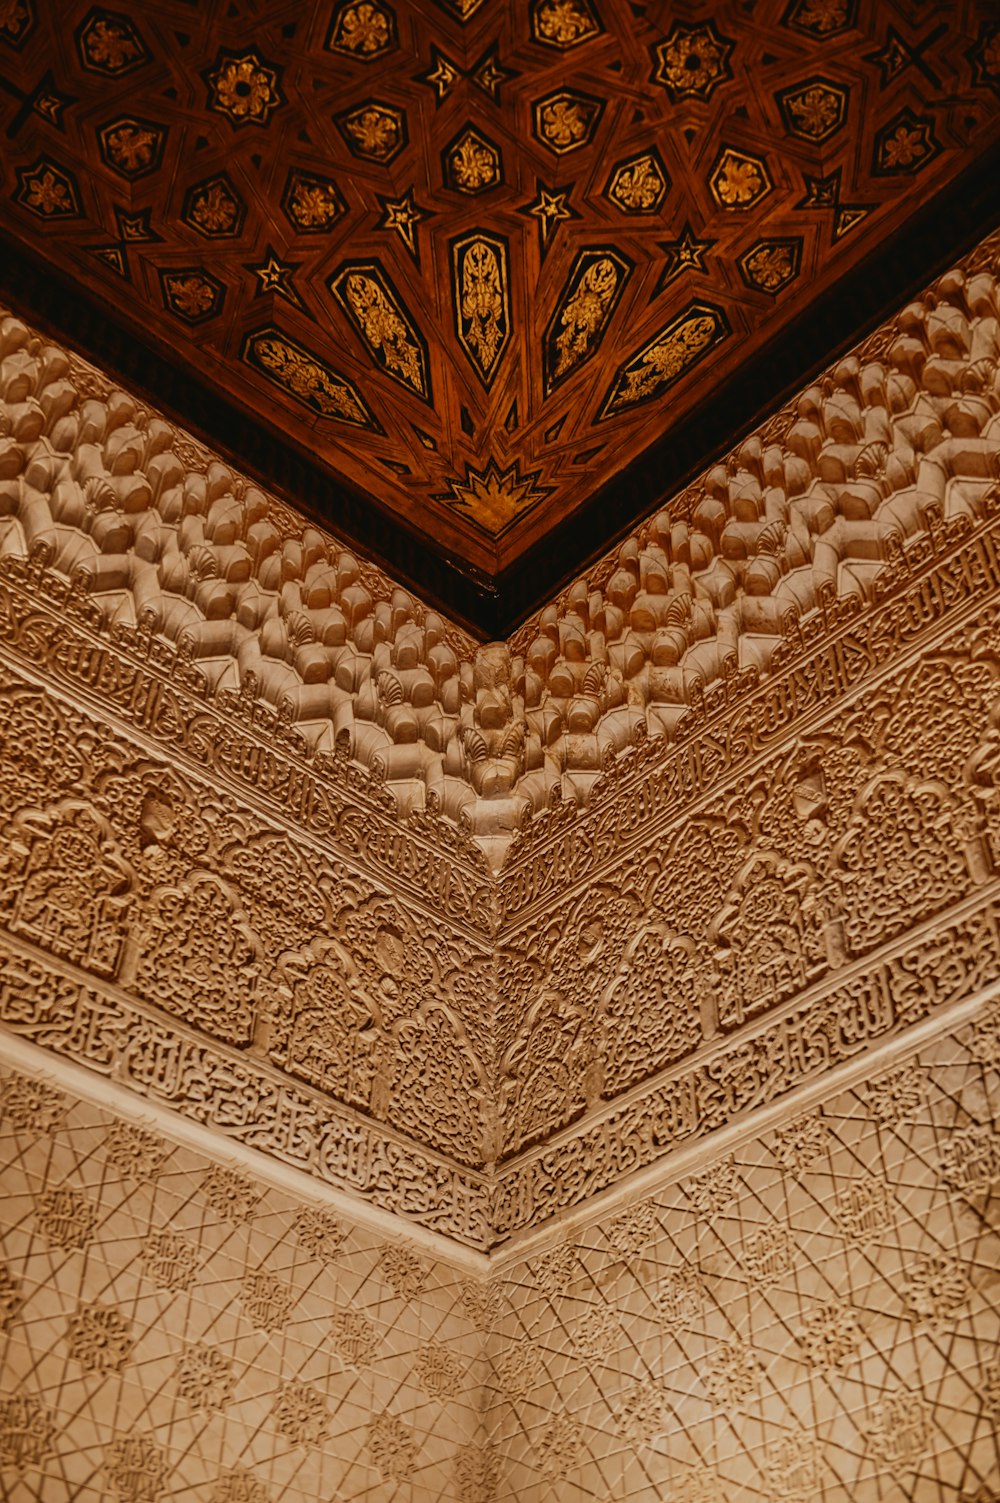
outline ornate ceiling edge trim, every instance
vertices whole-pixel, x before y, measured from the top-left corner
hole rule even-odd
[[[492,580],[452,561],[397,519],[391,520],[339,477],[336,481],[276,433],[239,413],[213,386],[182,371],[168,346],[149,348],[114,306],[84,294],[52,267],[41,263],[1,228],[6,295],[15,307],[55,338],[98,359],[117,378],[143,394],[313,520],[340,532],[484,639],[505,637],[608,544],[608,536],[623,535],[731,445],[733,432],[748,433],[766,412],[830,361],[830,351],[844,351],[864,337],[890,305],[912,294],[1000,222],[1000,143],[996,144],[839,282],[757,356],[752,369],[736,373],[720,386],[702,421],[668,433],[619,479],[581,507],[569,520]]]
[[[369,1203],[241,1141],[209,1127],[149,1095],[138,1095],[135,1090],[76,1062],[0,1027],[0,1065],[65,1091],[70,1096],[106,1111],[139,1128],[153,1128],[172,1143],[192,1150],[223,1166],[241,1168],[255,1180],[293,1196],[307,1205],[327,1207],[346,1221],[398,1242],[402,1235],[408,1243],[457,1271],[482,1279],[490,1270],[489,1258],[448,1237]]]
[[[512,640],[473,650],[468,639],[165,423],[87,365],[43,344],[15,319],[3,325],[8,355],[2,567],[13,583],[50,566],[52,599],[104,640],[161,664],[206,700],[318,769],[366,767],[353,781],[472,868],[525,857],[638,764],[668,772],[705,717],[772,694],[776,674],[798,675],[830,654],[833,635],[873,606],[892,610],[892,595],[990,520],[997,506],[997,455],[991,448],[985,472],[963,425],[983,426],[996,359],[987,335],[998,310],[996,234],[915,304],[911,304],[608,558]],[[957,449],[947,421],[954,410],[962,437]]]
[[[995,982],[982,983],[982,966],[994,970],[1000,950],[1000,879],[792,998],[787,1004],[623,1096],[500,1167],[493,1198],[492,1231],[498,1242],[568,1213],[636,1173],[662,1165],[694,1140],[712,1141],[735,1122],[753,1124],[760,1109],[793,1098],[799,1089],[827,1079],[828,1073],[893,1040],[908,1038],[914,1024],[942,1019],[971,996],[982,998]]]
[[[449,619],[480,638],[500,635],[495,585],[468,563],[444,555],[397,516],[390,516],[342,477],[333,475],[260,421],[240,412],[216,387],[181,366],[172,348],[131,327],[113,304],[101,302],[71,283],[57,267],[41,261],[0,225],[0,262],[3,266],[0,296],[22,317],[84,360],[95,361],[113,383],[118,381],[195,435],[197,439],[324,530],[340,536],[342,546],[359,549],[397,580],[447,613]]]
[[[557,593],[607,555],[609,540],[626,538],[658,506],[663,506],[716,460],[766,422],[771,412],[872,333],[885,319],[886,309],[900,307],[1000,226],[1000,145],[999,141],[808,307],[801,316],[716,389],[701,418],[668,431],[630,467],[495,578],[504,626],[495,634],[514,638]]]
[[[490,1246],[488,1182],[484,1175],[448,1164],[439,1154],[402,1140],[376,1121],[360,1119],[305,1083],[282,1077],[269,1065],[140,1005],[121,989],[67,964],[0,930],[0,1031],[42,1048],[132,1093],[134,1097],[185,1116],[224,1143],[265,1144],[270,1158],[378,1210],[477,1251]]]
[[[538,1228],[517,1232],[491,1250],[487,1260],[490,1274],[502,1275],[505,1269],[564,1242],[580,1230],[601,1224],[608,1218],[645,1201],[774,1130],[821,1106],[828,1100],[859,1083],[886,1074],[905,1063],[935,1041],[980,1018],[996,1003],[1000,1011],[1000,978],[962,1000],[945,1004],[935,1013],[796,1087],[789,1095],[751,1110],[748,1115],[713,1131],[708,1136],[674,1149],[669,1156],[634,1172],[575,1207],[561,1211],[556,1219]]]

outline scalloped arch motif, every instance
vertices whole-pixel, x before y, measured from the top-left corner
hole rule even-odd
[[[59,1494],[152,1503],[182,1488],[220,1503],[408,1493],[415,1503],[548,1503],[552,1497],[857,1503],[857,1499],[991,1503],[1000,1481],[996,1194],[1000,1173],[1000,236],[991,237],[507,641],[482,646],[16,317],[0,319],[0,1133],[6,1197],[0,1244],[0,1476],[12,1498]]]

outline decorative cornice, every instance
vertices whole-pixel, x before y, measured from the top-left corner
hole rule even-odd
[[[997,238],[800,398],[509,642],[476,648],[467,637],[81,363],[10,318],[0,325],[0,752],[0,926],[6,951],[5,1025],[204,1123],[480,1252],[544,1224],[759,1106],[813,1084],[820,1073],[980,990],[997,943],[1000,511]]]
[[[995,492],[998,446],[987,434],[999,406],[995,343],[997,235],[835,366],[508,641],[480,646],[272,497],[268,496],[77,358],[45,343],[17,318],[4,321],[3,554],[46,564],[88,602],[88,624],[130,647],[170,643],[203,695],[226,709],[255,704],[313,755],[348,754],[392,794],[401,812],[426,811],[460,827],[499,868],[514,837],[554,804],[584,806],[633,746],[647,738],[656,760],[723,702],[728,713],[780,670],[800,671],[847,618],[884,600],[901,580],[986,515]]]

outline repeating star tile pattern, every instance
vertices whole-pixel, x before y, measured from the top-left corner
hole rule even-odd
[[[217,7],[151,0],[128,15],[80,0],[9,0],[0,11],[8,232],[173,350],[181,363],[435,543],[494,575],[695,412],[767,343],[997,141],[1000,49],[990,0],[960,0],[942,20],[907,0],[765,0],[679,7],[622,0],[296,0],[239,0]],[[516,509],[476,494],[454,505],[463,475],[539,475]],[[280,381],[253,356],[262,296],[270,300],[286,356]],[[718,310],[720,338],[691,348],[673,322],[692,303]],[[593,274],[581,285],[580,258],[611,245],[631,270],[629,278]],[[584,352],[552,375],[551,342],[562,336]],[[363,294],[339,296],[347,271],[367,267]],[[122,212],[145,225],[143,234],[113,238]],[[357,398],[316,405],[317,384]]]
[[[982,1048],[983,1030],[972,1024],[930,1046],[918,1057],[792,1118],[652,1198],[580,1230],[555,1249],[505,1268],[499,1280],[504,1312],[491,1335],[490,1440],[502,1464],[496,1503],[580,1503],[599,1498],[643,1503],[955,1503],[960,1498],[995,1498],[1000,1488],[1000,1432],[996,1399],[1000,1330],[998,1202],[997,1114],[1000,1061]],[[871,1237],[851,1238],[838,1219],[838,1204],[871,1180],[883,1188],[892,1216]],[[958,1189],[957,1160],[973,1167]]]
[[[397,1480],[416,1503],[469,1503],[457,1480],[462,1452],[477,1445],[484,1374],[483,1337],[464,1305],[465,1277],[351,1225],[327,1211],[250,1181],[244,1170],[211,1163],[155,1134],[79,1102],[44,1108],[55,1096],[6,1071],[0,1078],[0,1154],[4,1192],[0,1238],[0,1495],[9,1503],[73,1498],[78,1503],[203,1503],[311,1503],[321,1499],[389,1499]],[[44,1217],[56,1193],[90,1208],[87,1240],[46,1236]],[[24,1104],[36,1096],[43,1108],[29,1113]],[[127,1159],[122,1149],[131,1137],[138,1147]],[[411,1273],[418,1263],[422,1277],[416,1293]]]

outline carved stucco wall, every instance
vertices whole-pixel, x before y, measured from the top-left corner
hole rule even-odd
[[[511,1257],[480,1278],[391,1235],[371,1235],[345,1215],[261,1183],[251,1170],[177,1145],[153,1126],[80,1101],[24,1068],[0,1081],[0,1125],[5,1195],[0,1233],[0,1478],[11,1503],[48,1499],[270,1503],[331,1498],[468,1503],[580,1503],[600,1497],[631,1503],[991,1503],[1000,1488],[1000,1143],[995,1114],[1000,1058],[1000,1002],[994,1002],[822,1096],[710,1155],[658,1190],[563,1231],[529,1256]]]
[[[353,1227],[319,1301],[368,1300],[387,1214],[434,1276],[405,1309],[379,1314],[402,1408],[378,1384],[350,1391],[323,1333],[254,1379],[250,1345],[225,1349],[253,1415],[250,1439],[216,1421],[189,1483],[178,1469],[177,1366],[205,1332],[164,1319],[154,1398],[131,1376],[97,1403],[72,1364],[71,1310],[104,1297],[86,1270],[112,1266],[137,1332],[157,1326],[127,1234],[98,1258],[98,1228],[122,1211],[99,1148],[112,1127],[81,1100],[55,1131],[10,1154],[12,1276],[36,1299],[38,1358],[15,1336],[8,1425],[79,1434],[96,1497],[207,1496],[230,1463],[262,1468],[223,1499],[320,1496],[318,1448],[289,1441],[274,1406],[307,1367],[329,1408],[330,1452],[355,1466],[345,1496],[395,1497],[367,1435],[385,1406],[406,1429],[410,1495],[477,1503],[509,1498],[720,1499],[991,1498],[997,1486],[995,1368],[996,1013],[1000,952],[1000,402],[994,238],[506,644],[475,644],[64,352],[8,319],[0,335],[0,1022],[18,1068],[78,1071],[154,1113],[168,1144],[173,1121],[204,1135],[165,1158],[189,1187],[168,1194],[208,1266],[230,1269],[233,1342],[253,1342],[237,1289],[250,1266],[283,1270],[307,1294],[287,1186],[222,1255],[197,1186],[231,1147],[244,1177],[285,1165]],[[482,1378],[445,1415],[410,1394],[418,1335],[476,1367],[475,1329],[489,1334]],[[64,1186],[95,1202],[88,1246],[29,1267],[40,1201]],[[903,1124],[880,1117],[861,1082],[873,1057],[892,1070],[919,1046],[922,1094]],[[785,1161],[773,1146],[809,1106],[820,1169]],[[807,1333],[843,1305],[840,1357],[817,1367]],[[167,1222],[166,1169],[141,1177],[144,1213]],[[120,1473],[115,1446],[134,1428],[154,1447]],[[733,1201],[711,1213],[689,1179],[733,1184]],[[926,1314],[920,1279],[954,1307]],[[43,1316],[46,1283],[59,1290],[61,1317]],[[36,1484],[11,1462],[21,1497]]]

